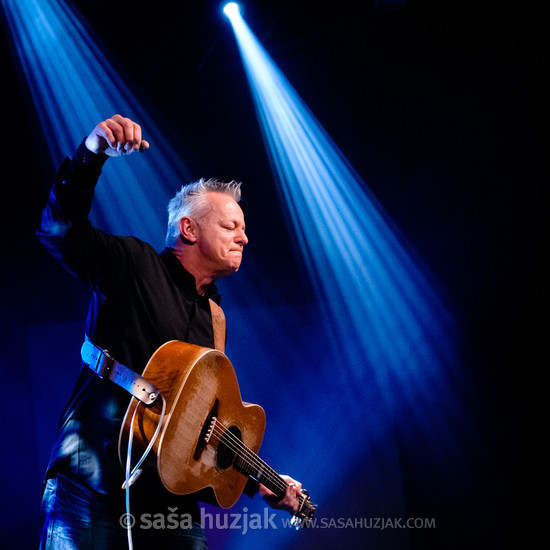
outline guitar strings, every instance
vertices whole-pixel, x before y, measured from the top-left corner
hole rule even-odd
[[[274,488],[278,489],[283,495],[288,484],[264,461],[259,457],[224,425],[215,418],[214,425],[211,430],[211,437],[214,436],[220,442],[223,436],[227,434],[227,440],[223,443],[244,461],[246,466],[258,467],[258,464],[261,468],[266,469],[265,478],[271,482]],[[307,517],[314,512],[315,508],[310,502],[307,494],[302,494],[298,496],[299,506],[295,517]],[[239,452],[242,451],[249,457],[248,459]],[[296,525],[299,529],[299,518]],[[307,508],[308,512],[304,513],[304,508]]]
[[[256,471],[262,475],[267,483],[271,484],[272,488],[279,491],[282,496],[285,493],[288,483],[229,429],[214,416],[214,423],[210,430],[211,431],[210,438],[214,437],[218,442],[222,442],[222,437],[224,443],[230,451],[233,451],[243,465],[243,469],[249,469],[251,475]],[[133,474],[137,472],[139,468],[147,456],[160,432],[161,427],[165,416],[166,402],[162,398],[162,409],[156,430],[141,458],[131,471],[128,470],[123,488],[128,489],[134,480]],[[316,508],[309,504],[309,498],[306,493],[298,496],[299,504],[297,516],[302,513],[305,506],[311,511]],[[139,407],[135,408],[133,417],[130,425],[133,426],[133,419]],[[129,467],[129,462],[127,457],[127,467]],[[131,532],[127,533],[131,539]]]
[[[211,431],[211,437],[214,436],[219,443],[225,435],[226,437],[224,444],[242,460],[248,468],[252,467],[262,471],[264,477],[283,493],[284,493],[288,484],[264,461],[228,428],[214,416],[215,421]],[[315,511],[315,507],[310,501],[306,492],[298,496],[300,505],[297,514],[301,513],[304,507],[308,509],[311,514]],[[241,452],[243,450],[247,457],[243,456]]]
[[[214,436],[220,443],[225,435],[226,439],[222,442],[242,460],[248,468],[256,469],[262,473],[266,479],[272,483],[273,487],[284,493],[288,484],[268,465],[225,426],[215,418],[214,425],[212,428],[211,437]],[[300,508],[303,503],[304,495],[299,495],[300,504]]]
[[[216,419],[212,432],[218,439],[218,442],[222,440],[223,436],[227,436],[224,444],[231,450],[238,454],[240,459],[244,462],[246,466],[261,470],[265,470],[264,475],[279,489],[284,492],[286,488],[287,484],[279,475],[260,458],[225,426]]]

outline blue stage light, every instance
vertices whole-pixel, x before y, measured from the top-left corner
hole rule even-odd
[[[341,484],[344,464],[351,474],[358,466],[369,479],[368,491],[374,500],[384,502],[387,496],[376,491],[392,491],[394,512],[400,513],[402,489],[397,478],[399,448],[406,448],[416,454],[423,452],[434,473],[434,479],[459,480],[464,471],[461,461],[463,439],[476,440],[475,429],[463,407],[466,384],[460,363],[462,339],[459,329],[434,279],[361,178],[328,135],[256,38],[243,18],[230,18],[242,59],[266,146],[279,187],[280,197],[288,212],[290,224],[317,295],[318,321],[309,333],[300,335],[300,344],[314,341],[326,351],[310,368],[298,364],[292,382],[298,387],[309,387],[313,382],[323,401],[323,411],[317,411],[316,425],[327,427],[322,452],[301,457],[304,463],[316,464],[316,468],[308,472],[311,484],[319,490],[336,495]],[[325,476],[335,462],[339,465],[339,476]],[[375,465],[365,457],[382,456]],[[375,479],[386,479],[385,487],[378,487]]]
[[[116,113],[132,118],[141,124],[152,149],[141,155],[133,155],[128,159],[117,159],[106,163],[91,214],[92,222],[114,233],[135,235],[149,242],[158,248],[163,246],[166,228],[165,209],[169,199],[181,185],[190,179],[189,172],[178,155],[163,138],[163,134],[110,63],[109,57],[87,29],[83,20],[66,0],[46,0],[39,2],[31,0],[0,0],[15,53],[31,95],[53,163],[59,165],[65,156],[71,156],[82,140],[99,122]]]
[[[235,18],[241,15],[241,8],[239,4],[235,2],[230,2],[226,4],[225,4],[223,8],[223,13],[230,19]]]

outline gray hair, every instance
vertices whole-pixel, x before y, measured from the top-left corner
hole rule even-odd
[[[180,235],[179,222],[182,218],[187,216],[199,220],[206,214],[208,205],[206,198],[207,192],[218,192],[228,194],[238,203],[241,198],[241,183],[236,181],[224,182],[214,179],[207,179],[201,178],[200,180],[183,186],[169,202],[167,207],[168,213],[168,225],[166,237],[166,245],[172,249]]]

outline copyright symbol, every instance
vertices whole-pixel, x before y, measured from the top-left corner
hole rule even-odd
[[[124,529],[131,529],[135,524],[135,519],[133,515],[124,513],[120,516],[119,521],[120,526]]]

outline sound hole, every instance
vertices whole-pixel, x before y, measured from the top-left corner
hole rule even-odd
[[[217,453],[217,464],[220,469],[225,469],[232,465],[236,455],[238,445],[241,439],[241,432],[236,426],[232,426],[225,431],[218,444]]]

